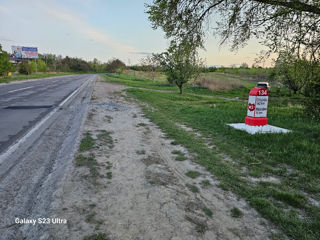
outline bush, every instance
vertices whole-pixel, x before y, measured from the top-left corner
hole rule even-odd
[[[30,62],[29,61],[25,61],[21,63],[20,64],[18,70],[20,74],[25,74],[27,75],[32,74],[33,70],[32,72],[33,69]]]
[[[0,75],[8,75],[6,74],[14,69],[13,64],[9,62],[9,57],[8,53],[2,50],[2,46],[0,44]]]
[[[41,59],[37,59],[36,64],[37,62],[37,71],[40,72],[46,72],[48,71],[46,63],[42,60]]]

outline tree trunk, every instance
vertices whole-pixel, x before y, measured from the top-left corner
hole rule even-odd
[[[178,85],[180,92],[181,95],[182,93],[182,84],[180,85]]]

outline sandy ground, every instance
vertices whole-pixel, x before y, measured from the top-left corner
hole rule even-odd
[[[70,167],[59,191],[55,193],[57,199],[54,205],[56,217],[68,219],[68,223],[64,225],[52,225],[50,235],[54,239],[82,239],[87,236],[99,233],[106,234],[104,239],[126,240],[131,239],[166,239],[177,240],[206,239],[210,240],[219,239],[269,239],[270,234],[276,232],[272,225],[262,218],[241,199],[239,199],[230,192],[226,192],[217,187],[218,181],[202,167],[192,162],[192,156],[180,146],[170,144],[173,140],[166,139],[160,129],[143,116],[140,108],[135,103],[125,99],[119,92],[126,88],[119,85],[98,81],[95,84],[87,118],[82,130],[82,135],[88,131],[96,140],[94,149],[83,153],[87,156],[94,155],[98,163],[98,172],[93,177],[87,166],[78,167],[74,164]],[[172,150],[179,150],[185,153],[189,160],[176,161]],[[231,210],[235,206],[243,212],[243,217],[236,218],[231,216]],[[195,170],[201,173],[200,177],[193,179],[184,174],[190,170]],[[205,187],[200,183],[204,180],[208,180],[211,184]],[[99,138],[100,133],[107,133],[108,138],[104,139]],[[205,214],[204,209],[210,209],[213,215]]]

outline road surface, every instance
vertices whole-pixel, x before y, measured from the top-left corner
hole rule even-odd
[[[0,217],[0,239],[38,239],[45,231],[46,225],[18,224],[15,219],[34,219],[51,217],[50,211],[56,190],[68,164],[72,160],[81,125],[86,113],[92,90],[92,85],[97,75],[74,75],[0,85]]]
[[[86,81],[89,75],[76,75],[74,76],[66,76],[33,81],[28,81],[20,83],[0,85],[0,153],[20,137],[41,118],[55,107],[61,102],[73,91]]]

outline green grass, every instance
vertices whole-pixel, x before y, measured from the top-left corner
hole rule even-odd
[[[220,188],[230,191],[243,198],[263,216],[275,224],[290,238],[307,240],[312,239],[320,239],[320,208],[312,205],[307,200],[307,195],[320,202],[320,122],[310,119],[304,114],[300,104],[301,96],[297,95],[291,97],[280,91],[271,92],[268,112],[269,124],[293,130],[288,134],[262,134],[250,135],[245,132],[233,129],[225,124],[244,122],[247,109],[248,88],[236,89],[228,91],[210,92],[202,88],[188,86],[183,95],[179,95],[175,89],[171,92],[161,92],[152,90],[132,88],[126,90],[128,95],[148,104],[142,106],[144,113],[148,118],[159,126],[169,139],[173,140],[172,144],[184,146],[194,157],[194,161],[202,165],[218,179]],[[176,123],[185,125],[200,133],[203,137],[211,140],[216,147],[214,151],[208,148],[204,139],[179,127]],[[269,182],[250,182],[248,176],[261,177],[273,176],[281,180],[281,184]],[[228,100],[238,96],[246,101]],[[226,155],[234,161],[226,161],[222,155]],[[126,85],[127,79],[118,81]],[[149,80],[148,87],[152,88],[153,83]],[[161,88],[156,85],[155,90]],[[143,81],[139,87],[143,86]]]
[[[210,217],[212,217],[213,213],[211,210],[205,207],[205,208],[202,209],[205,214]]]
[[[239,218],[243,216],[243,214],[241,210],[235,207],[231,209],[231,216],[235,218]]]
[[[0,78],[0,83],[8,83],[12,81],[18,81],[32,79],[45,78],[49,77],[62,76],[68,75],[72,75],[75,73],[37,73],[39,74],[25,75],[21,74],[17,75],[14,75],[10,77]]]
[[[135,152],[139,155],[144,155],[146,153],[145,150],[138,150]]]
[[[197,171],[189,170],[191,171],[188,171],[185,175],[189,177],[194,179],[200,176],[201,174]]]
[[[84,136],[81,140],[80,144],[79,149],[80,152],[87,151],[93,149],[93,148],[95,144],[95,140],[94,140],[89,132],[86,132],[84,135]]]
[[[203,188],[211,186],[211,184],[209,180],[202,180],[201,183],[201,185]]]
[[[195,193],[199,193],[200,191],[198,187],[194,185],[190,184],[188,184],[186,185],[191,192]]]
[[[104,233],[99,233],[95,234],[87,236],[84,237],[83,240],[109,240],[110,238]]]
[[[108,179],[112,179],[112,172],[107,172],[106,178],[107,177]]]
[[[99,165],[95,158],[96,157],[92,154],[88,155],[90,156],[85,156],[81,154],[77,154],[75,158],[75,166],[79,167],[83,167],[84,166],[89,168],[90,172],[90,177],[94,178],[95,180],[97,177],[101,177],[97,168],[98,164]]]
[[[114,147],[114,142],[112,137],[111,134],[113,133],[105,130],[100,130],[100,132],[97,136],[97,139],[101,142],[105,144],[111,149]]]
[[[177,155],[175,158],[176,161],[182,161],[187,160],[187,159],[184,154],[184,153],[178,150],[173,150],[172,153],[173,154]]]

